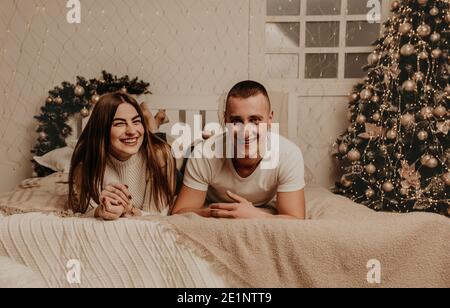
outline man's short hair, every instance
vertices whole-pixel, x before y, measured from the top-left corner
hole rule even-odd
[[[271,104],[269,96],[267,91],[265,87],[261,84],[255,81],[248,80],[240,82],[233,87],[230,91],[227,96],[226,103],[226,110],[227,110],[229,102],[231,98],[237,98],[246,99],[261,94],[266,97],[269,104],[269,111],[271,111]]]

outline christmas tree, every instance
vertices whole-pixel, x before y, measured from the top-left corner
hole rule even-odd
[[[335,145],[335,155],[343,172],[342,176],[334,191],[375,210],[401,212],[424,211],[450,215],[449,199],[450,193],[450,117],[449,113],[450,101],[450,87],[449,83],[450,71],[449,45],[450,33],[450,2],[446,0],[404,0],[392,2],[393,16],[384,24],[385,28],[383,36],[375,42],[376,50],[368,57],[367,76],[362,83],[356,85],[349,97],[349,110],[348,117],[351,123],[347,131],[339,137]]]
[[[66,139],[72,133],[71,128],[67,123],[70,117],[78,113],[85,117],[89,117],[91,108],[99,101],[101,95],[112,92],[121,91],[134,95],[138,95],[150,93],[148,90],[149,84],[143,81],[139,81],[138,78],[130,79],[129,76],[117,77],[103,70],[101,79],[94,79],[88,80],[82,77],[77,77],[77,83],[73,84],[66,82],[50,91],[44,106],[41,109],[41,114],[35,117],[39,123],[37,128],[37,132],[39,136],[37,142],[32,151],[35,156],[42,156],[55,149],[66,147]],[[33,177],[40,177],[46,176],[55,172],[38,164],[32,160],[34,170]]]

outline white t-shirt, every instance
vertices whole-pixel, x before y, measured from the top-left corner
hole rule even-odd
[[[301,150],[292,142],[282,136],[276,135],[279,139],[279,159],[274,168],[267,169],[263,169],[261,163],[254,172],[248,178],[242,178],[235,169],[233,164],[232,159],[220,158],[192,158],[188,161],[184,178],[184,185],[190,188],[201,191],[207,191],[206,205],[214,203],[230,203],[235,202],[230,199],[226,193],[228,190],[243,197],[258,207],[272,207],[276,209],[276,199],[277,193],[297,192],[305,187],[304,172],[304,162]],[[201,147],[205,147],[203,142],[194,149],[193,153],[201,151]],[[207,142],[216,142],[215,138],[223,138],[223,135],[209,139]]]

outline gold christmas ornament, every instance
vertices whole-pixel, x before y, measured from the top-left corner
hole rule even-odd
[[[438,33],[437,32],[433,33],[430,37],[430,41],[435,43],[440,41],[441,37],[442,36]]]
[[[75,95],[81,97],[79,96],[83,96],[85,94],[85,90],[82,86],[78,85],[77,85],[74,90]]]
[[[365,167],[367,173],[371,175],[376,173],[376,166],[374,164],[370,164]]]
[[[445,14],[445,19],[447,23],[450,23],[450,11]]]
[[[417,31],[420,37],[421,36],[423,38],[428,37],[431,33],[431,28],[430,26],[426,24],[423,24],[418,27]]]
[[[437,16],[439,13],[440,12],[438,8],[436,7],[434,7],[430,9],[430,12],[429,12],[431,16]]]
[[[414,54],[416,52],[415,49],[414,45],[408,43],[404,45],[403,45],[400,51],[400,54],[403,56],[410,56]]]
[[[395,11],[399,9],[400,7],[400,2],[398,0],[394,0],[396,1],[392,2],[391,7],[392,10]]]
[[[352,161],[355,162],[355,161],[359,161],[361,157],[361,155],[359,151],[355,149],[351,150],[347,155],[347,156],[351,162]]]
[[[362,124],[366,123],[367,119],[364,115],[360,114],[362,115],[358,115],[357,119],[357,123]]]
[[[375,95],[371,98],[371,102],[375,103],[379,103],[381,99],[380,98],[379,96]]]
[[[429,136],[427,132],[425,131],[420,131],[417,135],[417,136],[419,140],[423,141],[427,140]]]
[[[341,179],[341,183],[344,187],[348,188],[352,186],[353,182],[349,180],[348,179],[346,176],[343,176]]]
[[[430,92],[434,90],[433,86],[429,84],[427,85],[426,85],[424,89],[425,89],[426,92]]]
[[[443,117],[447,114],[447,110],[445,106],[441,105],[437,107],[436,107],[433,112],[436,117]]]
[[[427,107],[422,108],[420,112],[420,115],[425,119],[431,119],[433,116],[433,111],[434,111],[432,107],[427,106]]]
[[[412,126],[415,122],[415,116],[411,114],[407,113],[409,114],[402,115],[401,120],[401,124],[402,126],[407,128]]]
[[[63,103],[63,99],[62,98],[58,96],[55,100],[55,104],[60,105],[64,104]]]
[[[394,189],[395,188],[393,184],[391,183],[393,182],[388,181],[384,183],[383,186],[383,190],[388,193],[392,192]]]
[[[418,4],[422,6],[423,6],[427,5],[428,1],[429,0],[417,0]]]
[[[373,94],[372,90],[365,88],[367,89],[362,90],[360,94],[360,98],[363,100],[367,101],[371,99],[373,95]]]
[[[339,148],[339,152],[342,154],[347,154],[348,150],[348,148],[347,144],[343,143],[341,144],[340,144]]]
[[[418,56],[419,56],[419,59],[424,60],[428,60],[429,56],[428,52],[424,51],[420,52]]]
[[[437,48],[433,50],[432,51],[432,57],[436,59],[440,58],[442,55],[442,50],[438,48]]]
[[[396,130],[394,129],[390,130],[389,130],[386,135],[387,138],[391,140],[395,140],[396,139],[398,135]]]
[[[408,92],[412,92],[416,90],[416,86],[417,86],[415,82],[412,80],[408,80],[404,82],[402,87],[404,91]]]
[[[406,23],[402,23],[399,27],[399,32],[404,35],[409,34],[407,33],[411,32],[412,28],[413,28],[412,24],[405,22]]]
[[[374,53],[369,54],[368,59],[368,63],[370,66],[374,66],[377,65],[380,59],[380,54],[376,52],[372,52]]]
[[[378,121],[382,118],[381,117],[380,113],[376,112],[377,113],[373,114],[372,118],[374,121]]]
[[[356,93],[351,93],[353,94],[350,94],[348,98],[350,103],[354,103],[358,101],[359,97],[360,96]]]
[[[46,103],[49,104],[53,103],[53,98],[49,96],[48,98],[47,96]]]
[[[80,112],[81,115],[86,118],[87,117],[91,114],[90,113],[89,111],[85,106]]]
[[[450,172],[446,173],[442,176],[442,179],[447,186],[450,186]]]
[[[128,91],[126,87],[123,87],[120,91],[124,93],[127,93]]]
[[[44,132],[40,132],[39,135],[39,139],[42,141],[47,139],[48,135]]]
[[[91,103],[95,105],[96,104],[99,102],[100,98],[100,96],[96,94],[94,94],[91,99]]]
[[[439,162],[435,157],[431,157],[433,158],[430,158],[427,162],[426,166],[431,169],[433,169],[437,167],[438,167],[439,163]]]
[[[393,40],[394,42],[392,35],[391,37],[390,35],[386,37],[384,41],[384,45],[388,46],[393,43]]]
[[[369,199],[373,198],[375,194],[375,191],[372,189],[367,189],[365,193],[366,197]]]

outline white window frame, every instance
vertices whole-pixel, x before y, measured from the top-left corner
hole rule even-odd
[[[374,46],[364,47],[346,47],[346,34],[348,21],[367,21],[366,15],[346,15],[347,0],[341,0],[341,14],[330,16],[308,16],[306,13],[307,9],[306,0],[301,0],[300,16],[266,16],[266,0],[250,0],[251,17],[250,26],[250,76],[256,79],[265,80],[273,88],[297,92],[307,96],[328,96],[345,95],[351,87],[362,79],[345,79],[345,58],[347,53],[369,53],[374,50]],[[265,41],[265,27],[267,22],[293,22],[300,23],[300,48],[266,48]],[[328,22],[333,21],[339,22],[340,27],[339,32],[339,47],[324,47],[316,48],[306,47],[306,39],[305,35],[307,22]],[[306,54],[313,53],[338,53],[338,77],[329,79],[325,78],[317,79],[313,79],[305,78],[305,64]],[[274,79],[270,79],[265,70],[266,64],[266,54],[299,54],[299,67],[298,78]],[[380,25],[390,16],[390,6],[391,0],[380,0],[382,3],[382,13]],[[380,27],[380,36],[383,30],[382,27]]]

